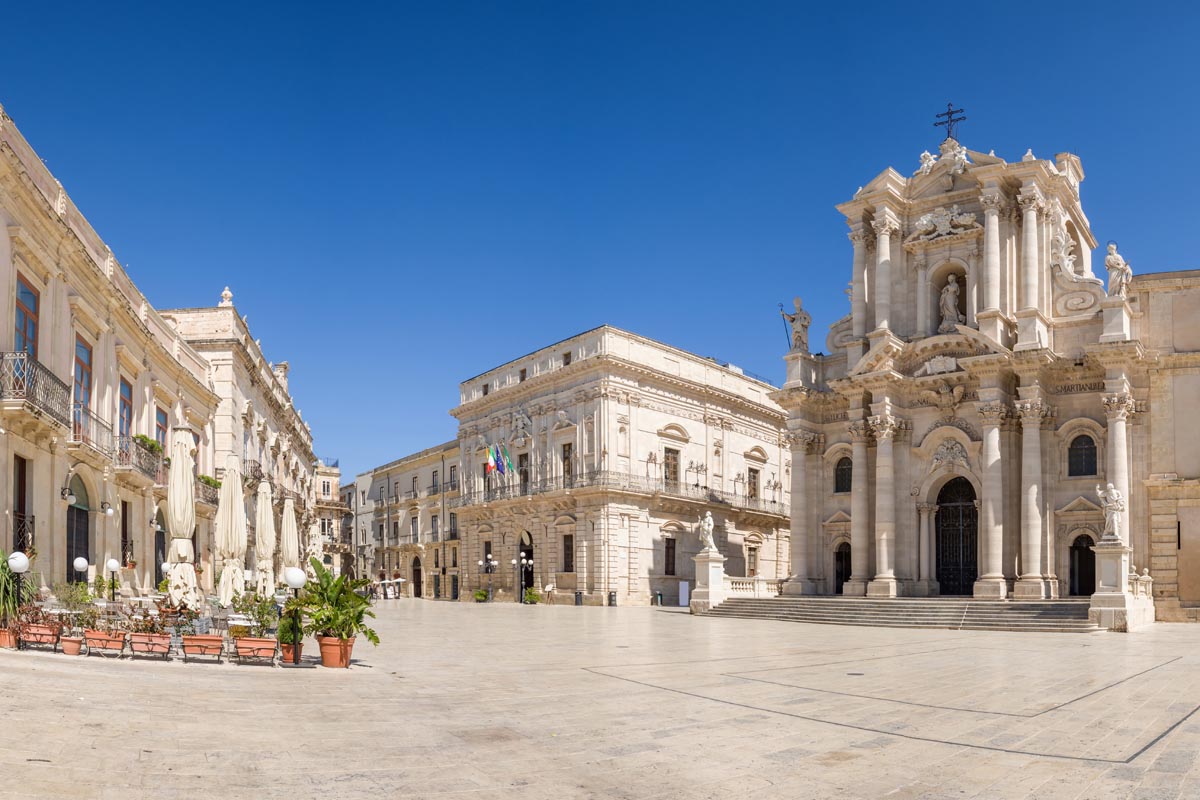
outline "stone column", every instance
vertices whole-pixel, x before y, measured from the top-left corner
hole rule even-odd
[[[928,273],[925,256],[921,253],[913,256],[914,264],[917,274],[917,332],[920,337],[929,335],[931,327],[929,321],[929,300]]]
[[[983,403],[978,408],[983,427],[982,458],[982,487],[980,528],[983,575],[976,581],[973,592],[976,597],[988,599],[1003,599],[1007,592],[1003,568],[1003,474],[1001,462],[1000,427],[1008,411],[1003,405]]]
[[[1016,404],[1022,427],[1022,457],[1021,468],[1022,490],[1021,561],[1021,573],[1014,592],[1016,599],[1041,599],[1046,596],[1043,578],[1042,549],[1042,513],[1041,424],[1047,410],[1041,400],[1025,400]]]
[[[871,436],[870,427],[864,420],[850,425],[849,429],[852,439],[851,534],[851,578],[843,585],[843,594],[849,596],[864,596],[870,577],[868,573],[869,557],[869,501],[868,446]]]
[[[999,211],[1003,204],[1003,197],[997,193],[981,196],[981,201],[985,214],[984,248],[983,291],[982,305],[984,310],[998,310],[1000,305],[1001,266],[1000,259]]]
[[[1129,529],[1130,514],[1129,509],[1130,497],[1127,421],[1134,408],[1133,398],[1128,393],[1116,393],[1103,396],[1103,403],[1108,425],[1107,446],[1107,480],[1125,497],[1126,509],[1121,515],[1120,532],[1122,543],[1128,545],[1131,540]]]
[[[853,246],[852,297],[852,331],[855,338],[861,339],[866,335],[867,315],[866,281],[865,277],[866,263],[866,232],[859,227],[848,234]]]
[[[980,268],[977,247],[973,246],[968,253],[968,270],[966,274],[966,311],[964,324],[970,327],[977,327],[978,296],[979,288],[979,276]]]
[[[869,584],[867,594],[876,597],[897,597],[897,583],[895,575],[895,546],[896,540],[894,438],[899,428],[899,420],[888,415],[876,415],[869,419],[876,438],[877,447],[875,501],[875,534],[877,573],[874,580]]]
[[[889,329],[891,317],[891,236],[900,229],[894,215],[885,209],[882,216],[872,223],[877,238],[876,245],[876,265],[874,285],[875,317],[877,330]]]
[[[1039,290],[1040,275],[1037,219],[1041,201],[1037,193],[1030,195],[1021,195],[1020,200],[1023,220],[1022,233],[1022,260],[1021,264],[1022,286],[1021,309],[1036,309],[1039,305]]]
[[[924,585],[926,593],[932,593],[929,589],[930,582],[934,580],[935,561],[933,557],[932,548],[933,539],[931,525],[931,517],[936,506],[929,503],[918,503],[920,552],[919,569],[919,580]]]
[[[783,593],[788,595],[809,594],[815,591],[810,579],[809,564],[809,510],[807,500],[807,455],[819,435],[806,431],[795,431],[788,434],[792,462],[790,494],[791,501],[789,571],[789,577],[783,588]]]

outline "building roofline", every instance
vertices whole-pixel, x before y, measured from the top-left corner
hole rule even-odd
[[[402,457],[359,473],[356,477],[370,476],[382,471],[390,470],[406,462],[417,460],[440,451],[450,450],[458,447],[458,439],[454,439]]]

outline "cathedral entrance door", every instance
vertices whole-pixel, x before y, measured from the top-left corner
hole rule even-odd
[[[937,501],[936,534],[937,577],[942,595],[971,595],[978,575],[977,546],[978,530],[974,488],[966,478],[956,477],[946,484],[939,493]]]
[[[843,541],[835,550],[835,594],[843,594],[843,584],[850,579],[851,571],[851,545]]]
[[[1095,593],[1095,579],[1096,575],[1095,554],[1091,548],[1094,544],[1092,538],[1085,534],[1077,537],[1072,543],[1070,549],[1070,595],[1075,596],[1089,596]]]

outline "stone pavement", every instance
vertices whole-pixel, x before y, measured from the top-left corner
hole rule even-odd
[[[1200,796],[1200,653],[1200,625],[1167,625],[1139,634],[1036,634],[884,629],[693,617],[675,610],[456,604],[401,600],[378,605],[381,647],[359,644],[351,671],[70,658],[47,653],[0,652],[0,705],[5,725],[0,740],[0,797],[383,797],[551,800],[575,798],[1187,798]]]

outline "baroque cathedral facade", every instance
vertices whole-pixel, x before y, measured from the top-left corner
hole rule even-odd
[[[788,412],[791,506],[789,594],[838,594],[876,597],[962,595],[993,599],[1041,599],[1091,594],[1096,588],[1095,546],[1105,533],[1104,494],[1111,484],[1125,502],[1118,523],[1130,570],[1150,570],[1159,619],[1190,619],[1200,604],[1200,426],[1186,427],[1183,414],[1200,399],[1200,271],[1134,274],[1112,242],[1094,264],[1092,254],[1099,246],[1080,201],[1083,166],[1073,153],[1042,159],[1028,152],[1017,162],[970,150],[948,137],[937,155],[924,153],[913,175],[887,169],[838,207],[850,229],[853,287],[850,313],[830,327],[825,354],[809,353],[806,315],[797,300],[785,387],[771,396]]]

